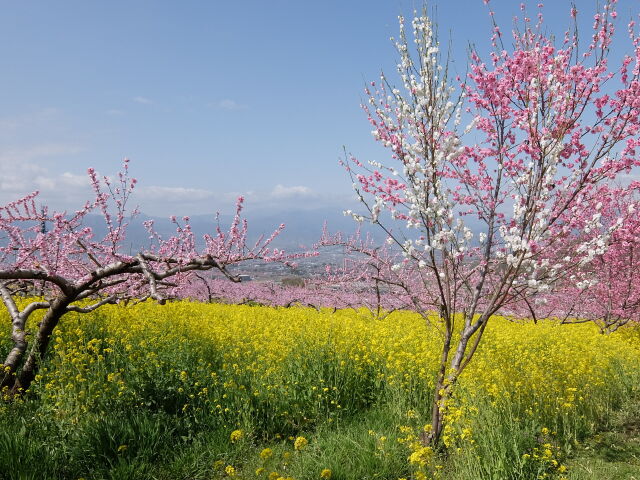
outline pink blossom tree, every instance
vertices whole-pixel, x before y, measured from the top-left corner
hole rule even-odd
[[[376,246],[371,236],[362,236],[359,230],[349,236],[338,233],[332,235],[325,228],[319,242],[315,246],[316,250],[328,247],[343,247],[344,260],[342,265],[337,267],[327,267],[325,275],[315,281],[319,289],[334,289],[337,293],[340,308],[366,308],[377,318],[383,318],[397,310],[414,310],[420,312],[427,312],[422,302],[425,297],[424,284],[419,281],[420,271],[416,270],[410,273],[412,265],[404,261],[398,251],[393,251],[389,245]],[[395,267],[400,261],[405,268],[401,269]]]
[[[411,23],[412,39],[407,36],[404,19],[400,17],[400,36],[397,42],[399,88],[385,75],[365,89],[369,103],[363,106],[373,128],[372,135],[391,153],[389,162],[362,162],[352,155],[343,161],[365,212],[346,212],[359,221],[370,221],[386,231],[389,243],[404,257],[390,266],[386,281],[402,290],[422,315],[442,331],[441,363],[434,381],[431,431],[424,438],[425,443],[437,446],[442,432],[445,412],[458,379],[474,356],[491,316],[518,298],[531,298],[551,291],[561,279],[571,278],[570,272],[583,272],[605,253],[620,220],[605,226],[594,210],[601,187],[639,164],[636,149],[640,144],[640,40],[629,23],[632,54],[624,56],[616,67],[610,68],[608,59],[614,31],[616,0],[607,0],[594,17],[593,32],[587,47],[579,50],[575,8],[571,9],[574,25],[558,40],[546,33],[541,9],[534,23],[524,10],[510,41],[503,43],[503,33],[494,21],[491,41],[494,47],[487,60],[472,49],[467,78],[454,78],[431,22],[425,13]],[[597,234],[575,237],[572,244],[568,240],[577,227]],[[353,251],[368,252],[352,242]],[[557,255],[570,248],[578,254]]]
[[[609,333],[630,322],[640,322],[640,278],[637,273],[640,253],[640,219],[638,215],[640,182],[633,182],[625,188],[602,188],[593,209],[593,215],[599,216],[603,230],[615,229],[608,237],[606,252],[598,255],[581,269],[569,271],[557,280],[550,291],[538,293],[531,298],[516,298],[514,304],[506,306],[506,311],[514,316],[535,318],[555,317],[565,324],[592,322],[598,325],[602,333]],[[586,228],[575,228],[566,240],[567,246],[564,251],[559,250],[554,253],[565,257],[572,255],[577,259],[586,254],[570,247],[583,242],[588,238],[600,235],[600,231],[593,232]]]
[[[127,205],[137,181],[129,176],[127,159],[115,182],[106,176],[101,180],[92,168],[88,172],[95,197],[79,210],[69,215],[64,212],[53,212],[36,204],[38,191],[0,208],[0,231],[3,235],[0,251],[0,296],[9,313],[12,322],[11,337],[12,347],[1,365],[0,387],[14,395],[29,388],[47,351],[53,331],[67,312],[90,313],[105,304],[131,300],[140,301],[150,298],[162,304],[179,292],[197,271],[218,270],[234,283],[240,279],[228,271],[228,266],[249,260],[287,261],[293,258],[278,250],[270,248],[270,244],[282,229],[283,224],[268,238],[262,238],[252,246],[247,243],[247,223],[241,219],[242,197],[238,201],[236,215],[228,231],[223,231],[219,223],[213,235],[204,235],[202,248],[198,248],[187,217],[182,225],[174,218],[176,233],[167,239],[161,238],[154,230],[152,222],[146,222],[152,245],[136,254],[128,254],[124,246],[129,219]],[[101,239],[92,228],[82,225],[87,215],[96,213],[102,216],[107,233]],[[44,315],[36,327],[28,325],[29,318],[38,310],[44,310]],[[41,296],[36,300],[27,300],[34,295]]]

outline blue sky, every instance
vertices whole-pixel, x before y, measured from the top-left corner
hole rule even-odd
[[[397,34],[397,14],[410,16],[416,2],[404,0],[246,1],[56,1],[4,2],[0,25],[0,204],[39,188],[43,200],[59,208],[76,209],[87,196],[86,168],[92,166],[105,175],[115,173],[123,157],[129,157],[140,186],[136,201],[146,213],[165,216],[229,211],[236,195],[246,195],[249,208],[273,212],[294,207],[325,207],[341,211],[353,200],[348,177],[338,164],[343,145],[362,159],[382,160],[385,153],[374,144],[367,121],[359,106],[365,80],[377,79],[380,70],[393,71],[396,57],[389,37]],[[442,38],[452,35],[456,69],[465,72],[467,44],[471,41],[484,48],[490,27],[486,7],[481,0],[435,1]],[[570,1],[553,0],[544,10],[555,32],[563,33]],[[519,13],[519,1],[495,0],[493,6],[508,29],[512,15]],[[623,20],[638,6],[633,0],[621,0],[619,11]],[[579,0],[588,24],[595,2]],[[526,2],[534,12],[537,2]]]

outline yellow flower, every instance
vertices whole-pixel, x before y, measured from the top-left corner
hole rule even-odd
[[[273,453],[272,449],[268,448],[266,448],[262,450],[260,454],[261,459],[265,460],[269,458],[273,455]]]
[[[271,472],[268,477],[268,480],[277,480],[280,476],[277,472],[273,471],[275,472]]]
[[[299,451],[303,449],[308,445],[308,440],[304,437],[300,436],[295,439],[294,444],[294,449]]]
[[[427,447],[421,447],[416,450],[410,455],[408,459],[411,464],[418,464],[422,466],[425,466],[433,455],[433,451],[431,447],[425,446]]]
[[[330,469],[326,469],[326,468],[322,470],[320,474],[320,478],[325,479],[330,479],[332,475],[332,471]]]
[[[243,430],[239,429],[231,432],[230,437],[231,442],[235,442],[234,443],[240,440],[243,436]]]
[[[265,470],[265,468],[263,467],[259,467],[261,468],[256,469],[255,474],[257,476],[259,476],[263,474]]]
[[[232,465],[228,465],[225,469],[225,473],[230,477],[236,476],[236,471],[234,467]]]

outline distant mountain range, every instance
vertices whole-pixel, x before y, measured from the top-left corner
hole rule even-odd
[[[308,248],[320,239],[324,222],[328,225],[329,232],[334,233],[340,231],[346,234],[354,233],[358,225],[352,218],[345,216],[333,209],[326,209],[281,211],[277,213],[264,213],[258,212],[248,213],[242,217],[247,219],[249,228],[249,241],[255,242],[260,235],[270,236],[279,225],[285,223],[285,228],[272,245],[278,248],[294,251],[303,248]],[[175,233],[175,226],[168,218],[158,217],[151,217],[140,213],[131,223],[128,230],[127,241],[131,252],[138,251],[149,243],[148,234],[142,223],[147,220],[153,220],[156,231],[163,237],[167,237]],[[201,238],[204,233],[215,234],[216,223],[215,215],[199,215],[190,217],[190,223],[197,238]],[[92,227],[97,237],[104,235],[106,231],[103,219],[98,215],[88,215],[85,219],[84,225]],[[368,224],[363,224],[362,231],[371,233],[376,241],[383,242],[385,237],[380,231]],[[227,230],[233,218],[233,215],[220,215],[221,228]]]

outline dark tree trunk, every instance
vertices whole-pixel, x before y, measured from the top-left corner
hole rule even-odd
[[[23,359],[26,350],[28,346],[28,343],[26,339],[26,332],[21,331],[16,335],[14,335],[14,346],[7,356],[3,364],[2,380],[0,383],[0,391],[4,390],[5,388],[12,389],[16,379],[15,373],[18,369]]]
[[[440,363],[434,387],[434,393],[432,401],[432,410],[431,431],[426,434],[423,439],[423,444],[435,447],[439,442],[443,426],[445,381],[452,336],[452,332],[447,329],[444,341]]]
[[[66,313],[66,309],[70,302],[68,299],[56,299],[52,303],[39,325],[38,331],[32,344],[28,355],[21,368],[10,380],[12,380],[8,386],[12,395],[20,394],[28,390],[38,372],[40,365],[46,354],[53,331],[58,324],[62,316]]]

